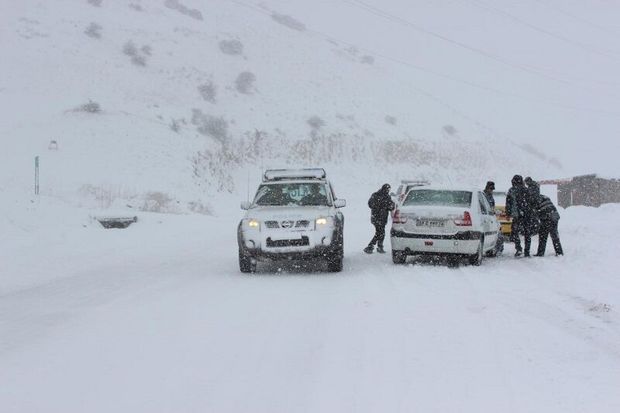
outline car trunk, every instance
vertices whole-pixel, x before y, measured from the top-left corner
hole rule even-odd
[[[469,208],[459,207],[435,206],[410,206],[400,208],[400,218],[406,222],[400,224],[400,229],[406,232],[420,234],[431,234],[444,235],[455,234],[460,231],[471,229],[471,212]],[[469,217],[469,225],[467,225],[466,217],[465,211]]]

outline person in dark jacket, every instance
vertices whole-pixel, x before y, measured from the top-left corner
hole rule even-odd
[[[310,193],[304,196],[300,201],[300,205],[311,205],[316,206],[323,205],[327,205],[327,197],[324,192],[324,187],[321,191],[322,187],[318,184],[313,184],[310,188]]]
[[[556,207],[553,204],[549,197],[542,195],[538,195],[537,210],[540,221],[539,238],[538,248],[535,256],[544,256],[547,242],[548,235],[550,234],[556,255],[558,256],[563,255],[563,251],[560,240],[558,230],[558,224],[560,217]]]
[[[533,231],[535,217],[533,208],[528,193],[521,175],[515,175],[512,179],[512,186],[508,191],[506,199],[506,214],[512,218],[512,228],[510,240],[514,242],[516,251],[514,256],[520,256],[523,252],[523,256],[530,257],[531,235]],[[522,249],[519,235],[524,234],[524,249]]]
[[[533,204],[537,204],[538,202],[538,197],[540,194],[540,185],[536,182],[530,177],[526,177],[524,181],[527,186],[527,191],[530,198],[530,200]]]
[[[372,194],[368,202],[368,205],[371,210],[371,222],[375,229],[375,234],[369,244],[363,251],[369,254],[373,252],[375,244],[377,244],[377,252],[381,253],[385,253],[383,246],[385,235],[385,226],[387,225],[389,212],[395,208],[395,205],[390,196],[390,184],[384,184],[378,191]]]
[[[495,202],[493,194],[494,189],[495,191],[495,186],[494,182],[490,181],[488,181],[483,192],[490,206],[491,206],[491,210],[495,213]]]
[[[530,203],[533,214],[531,233],[532,235],[537,233],[539,229],[539,219],[537,211],[538,202],[539,202],[538,198],[540,194],[540,185],[530,177],[526,177],[524,181],[526,185],[528,196],[528,202]]]

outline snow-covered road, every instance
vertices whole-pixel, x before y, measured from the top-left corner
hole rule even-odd
[[[365,211],[349,208],[346,227],[344,272],[332,275],[303,266],[263,266],[257,275],[241,275],[237,268],[235,230],[238,214],[218,217],[148,215],[130,229],[106,231],[93,226],[47,230],[32,216],[30,227],[17,226],[10,219],[2,225],[12,237],[2,242],[0,292],[0,412],[15,412],[593,412],[620,412],[620,288],[618,243],[613,234],[619,230],[618,207],[608,206],[598,209],[576,208],[564,212],[560,228],[567,256],[524,259],[513,259],[510,245],[502,258],[485,260],[482,267],[447,268],[428,264],[393,266],[389,254],[368,256],[360,251],[371,234]]]

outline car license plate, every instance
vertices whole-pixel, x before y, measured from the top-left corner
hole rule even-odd
[[[434,228],[444,227],[445,225],[445,221],[441,220],[422,219],[418,219],[417,221],[416,219],[416,226],[420,226]]]

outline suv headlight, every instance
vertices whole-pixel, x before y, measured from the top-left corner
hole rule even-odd
[[[258,220],[254,219],[245,219],[244,222],[247,228],[248,227],[250,229],[255,229],[260,230],[260,223]]]
[[[333,218],[331,217],[318,217],[315,221],[316,226],[318,227],[322,227],[331,226],[333,223]]]

